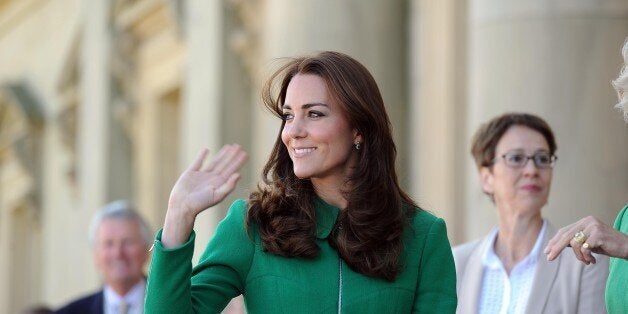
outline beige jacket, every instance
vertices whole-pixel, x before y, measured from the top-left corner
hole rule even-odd
[[[596,255],[597,263],[588,266],[577,260],[571,248],[567,248],[557,259],[551,262],[547,261],[546,255],[540,252],[537,261],[536,272],[525,313],[606,313],[604,296],[606,280],[608,276],[609,264],[608,256]],[[489,242],[488,237],[457,246],[453,248],[457,275],[457,288],[458,300],[457,313],[477,313],[483,276],[483,270],[482,257],[487,248]],[[548,222],[544,237],[541,251],[556,232],[555,228]]]

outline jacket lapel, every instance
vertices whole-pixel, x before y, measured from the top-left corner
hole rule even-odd
[[[483,256],[487,248],[491,244],[489,240],[489,236],[486,236],[469,257],[464,273],[464,276],[460,290],[459,296],[463,296],[458,301],[458,313],[477,313],[479,300],[483,278]]]
[[[94,294],[93,300],[90,311],[89,313],[96,314],[103,314],[104,312],[104,290],[101,290],[100,292],[95,295]]]
[[[532,288],[528,300],[526,309],[526,313],[542,313],[548,300],[551,289],[555,281],[561,261],[562,254],[554,261],[547,261],[546,255],[541,252],[538,255],[536,269]],[[547,244],[547,243],[556,232],[555,228],[548,222],[544,235],[543,244],[540,250],[543,250]]]

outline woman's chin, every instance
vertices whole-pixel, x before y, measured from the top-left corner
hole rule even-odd
[[[547,199],[543,198],[544,199],[536,198],[530,198],[521,202],[521,207],[526,208],[530,211],[537,212],[541,212],[541,210],[547,203]]]
[[[297,178],[302,180],[309,179],[311,176],[311,174],[303,172],[295,171],[294,173]]]

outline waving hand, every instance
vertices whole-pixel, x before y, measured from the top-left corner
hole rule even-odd
[[[191,233],[196,217],[200,212],[221,202],[235,187],[240,177],[239,171],[247,159],[247,153],[237,144],[230,144],[224,146],[209,162],[205,162],[209,151],[205,149],[201,150],[193,162],[181,175],[175,184],[170,194],[162,238],[162,244],[166,247],[175,247],[185,242]]]

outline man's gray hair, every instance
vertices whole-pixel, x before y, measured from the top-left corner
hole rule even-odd
[[[146,222],[130,203],[124,200],[116,200],[104,206],[96,213],[92,219],[89,230],[89,240],[92,247],[95,243],[96,239],[96,234],[101,223],[107,219],[117,219],[133,221],[137,222],[141,229],[142,238],[145,240],[147,248],[153,243],[153,238],[151,230]]]

